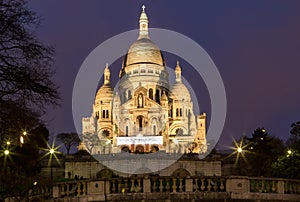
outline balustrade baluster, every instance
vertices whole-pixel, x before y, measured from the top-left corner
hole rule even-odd
[[[266,186],[265,188],[265,183],[266,183],[263,179],[261,182],[261,191],[259,192],[265,192]]]
[[[141,178],[137,179],[138,183],[138,192],[141,192],[141,187],[142,189],[141,184],[141,179],[139,179]]]
[[[224,190],[225,186],[224,187],[225,180],[224,179],[220,179],[220,191],[222,192],[226,190]]]
[[[130,192],[135,192],[135,179],[131,179],[131,185]]]
[[[260,188],[260,184],[258,180],[255,180],[255,190],[253,191],[258,192],[259,192]]]
[[[65,192],[68,197],[70,194],[70,184],[68,182],[66,185],[66,192]]]
[[[164,189],[163,184],[163,179],[161,177],[159,180],[160,185],[159,186],[159,192],[163,192],[163,187]]]
[[[110,183],[112,183],[112,191],[111,189],[112,193],[116,193],[116,183],[115,185],[116,181],[115,180],[111,180]]]
[[[124,185],[125,193],[129,192],[128,180],[126,178],[124,181]]]
[[[274,194],[277,190],[277,184],[275,180],[273,180],[272,183],[272,189],[271,189]]]
[[[80,182],[77,182],[77,191],[76,195],[79,196],[81,195],[81,189]]]
[[[176,188],[177,190],[176,179],[177,178],[173,178],[173,183],[172,190],[173,188],[172,192],[177,192]]]
[[[218,188],[217,179],[214,179],[213,184],[213,189],[216,193],[218,190]]]
[[[211,189],[211,179],[208,179],[207,182],[208,182],[207,187],[207,191],[209,191],[210,193]]]
[[[201,191],[204,191],[205,189],[205,179],[203,178],[201,178]]]
[[[82,195],[86,195],[87,185],[87,183],[86,182],[82,182],[83,186],[82,193]]]
[[[153,180],[152,178],[153,182],[153,187],[152,185],[153,192],[157,192],[156,181],[155,177]]]
[[[118,193],[121,193],[122,192],[121,188],[122,180],[120,178],[118,181]]]
[[[179,180],[179,192],[183,192],[183,187],[182,183],[183,179],[181,177]]]
[[[166,192],[170,192],[170,179],[168,177],[166,180]]]
[[[199,191],[198,188],[199,188],[198,185],[198,178],[195,178],[194,180],[194,184],[193,191],[198,192]]]

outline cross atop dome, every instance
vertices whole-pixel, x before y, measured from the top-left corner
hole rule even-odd
[[[138,39],[144,38],[148,38],[149,40],[148,29],[148,21],[149,23],[147,15],[145,11],[145,5],[143,5],[142,8],[142,12],[140,16],[139,23],[140,30]]]

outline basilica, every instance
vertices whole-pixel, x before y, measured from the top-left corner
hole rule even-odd
[[[148,30],[148,18],[144,6],[139,19],[139,35],[136,41],[132,43],[123,59],[122,66],[119,75],[119,82],[113,89],[110,80],[110,70],[107,64],[104,73],[104,83],[98,90],[96,94],[91,116],[82,118],[82,141],[86,149],[92,154],[104,154],[125,152],[136,153],[164,152],[169,153],[185,153],[189,152],[198,153],[203,153],[207,152],[206,132],[206,114],[194,115],[193,108],[193,104],[189,90],[182,81],[182,69],[178,61],[175,68],[175,74],[176,80],[174,85],[170,87],[169,75],[162,52],[156,44],[151,41]]]

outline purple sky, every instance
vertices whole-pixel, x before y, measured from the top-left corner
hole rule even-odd
[[[40,28],[37,33],[40,40],[47,44],[54,45],[56,51],[55,68],[57,72],[54,79],[60,87],[60,91],[62,99],[61,106],[55,109],[49,108],[46,118],[52,134],[75,131],[72,116],[72,93],[73,85],[77,72],[86,56],[98,45],[113,36],[123,32],[138,28],[138,20],[141,10],[141,6],[145,4],[151,28],[162,28],[176,31],[189,37],[202,46],[209,54],[217,66],[222,77],[226,89],[228,110],[224,130],[219,142],[221,146],[229,145],[232,141],[232,137],[238,137],[244,134],[251,135],[252,131],[259,127],[264,127],[270,134],[285,140],[289,137],[290,123],[300,120],[300,1],[229,1],[194,1],[194,3],[184,3],[180,1],[80,1],[67,0],[61,1],[46,0],[42,1],[32,0],[29,5],[43,20]],[[210,101],[207,90],[200,78],[194,78],[192,70],[183,73],[193,86],[199,86],[196,90],[201,111],[210,114]],[[174,68],[178,58],[166,53],[165,58],[168,66]],[[111,66],[112,72],[118,73],[121,67],[121,61],[119,60]],[[188,64],[180,59],[183,68],[190,69]],[[104,66],[106,61],[98,66]]]

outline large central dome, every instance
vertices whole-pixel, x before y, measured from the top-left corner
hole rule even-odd
[[[140,38],[131,45],[125,57],[124,56],[124,61],[123,66],[125,67],[133,64],[146,63],[150,63],[160,65],[164,65],[164,59],[162,54],[160,50],[156,44],[152,42],[149,38]]]
[[[149,37],[148,28],[148,18],[144,9],[144,7],[139,20],[140,28],[140,30],[138,39],[131,45],[126,54],[123,61],[123,67],[125,67],[131,65],[145,63],[155,64],[164,66],[165,64],[163,56],[161,51],[156,44],[151,41]]]

